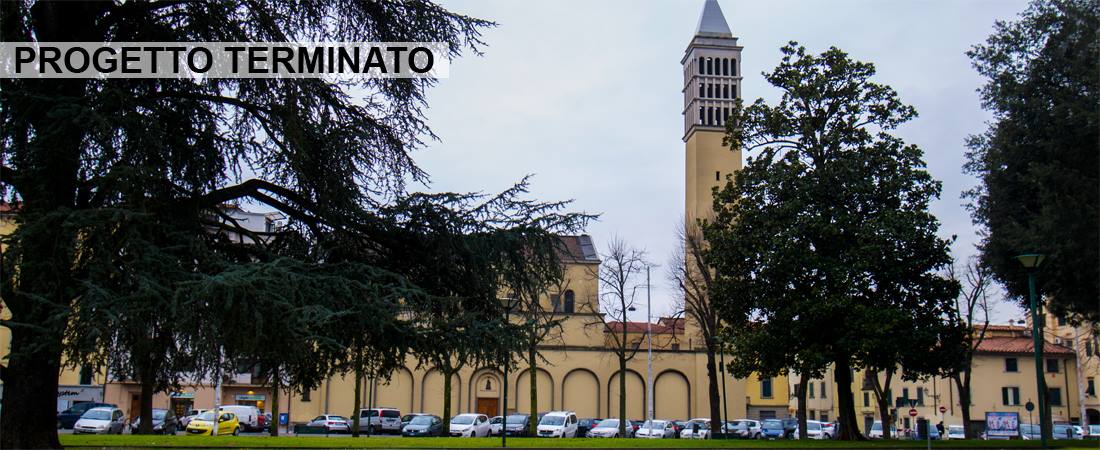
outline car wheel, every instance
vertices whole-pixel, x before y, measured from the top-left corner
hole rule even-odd
[[[238,427],[235,427],[232,434],[234,436],[239,436],[241,431],[241,429],[238,425]]]

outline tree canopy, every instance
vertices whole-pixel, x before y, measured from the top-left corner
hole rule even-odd
[[[1025,271],[1014,256],[1036,252],[1047,255],[1037,276],[1040,292],[1048,298],[1053,313],[1072,319],[1100,320],[1100,192],[1097,188],[1100,183],[1100,81],[1095,72],[1100,55],[1100,2],[1093,0],[1035,0],[1015,21],[998,21],[986,42],[973,47],[968,53],[976,70],[987,80],[980,92],[984,108],[995,114],[987,130],[969,138],[966,170],[979,178],[980,185],[964,194],[971,202],[973,221],[985,229],[980,247],[983,262],[1011,295],[1027,303],[1028,283]]]

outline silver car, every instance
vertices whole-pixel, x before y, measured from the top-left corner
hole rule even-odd
[[[96,407],[87,411],[75,422],[73,432],[75,434],[123,434],[126,425],[124,415],[122,411],[115,407]]]
[[[635,433],[635,438],[665,439],[663,438],[677,438],[673,422],[664,420],[647,420]]]

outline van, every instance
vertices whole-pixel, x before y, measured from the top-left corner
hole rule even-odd
[[[554,411],[545,414],[540,420],[537,427],[537,437],[546,437],[571,438],[576,436],[578,425],[578,420],[575,414],[571,411]]]
[[[358,419],[360,430],[365,430],[369,423],[372,433],[378,433],[387,432],[397,434],[402,432],[402,420],[401,413],[398,409],[389,407],[379,407],[381,408],[360,409]]]
[[[262,431],[262,424],[259,417],[262,414],[256,406],[246,405],[225,405],[220,408],[222,412],[229,412],[236,415],[242,428],[246,431]]]

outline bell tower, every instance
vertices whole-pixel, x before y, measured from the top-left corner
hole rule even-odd
[[[735,100],[740,97],[741,73],[740,67],[742,47],[737,45],[737,38],[732,35],[717,0],[706,0],[695,34],[686,49],[681,61],[684,77],[683,95],[684,137],[686,156],[686,193],[685,218],[690,226],[698,219],[713,218],[712,188],[724,185],[727,175],[741,169],[741,149],[732,150],[722,144],[726,122],[733,109]]]

